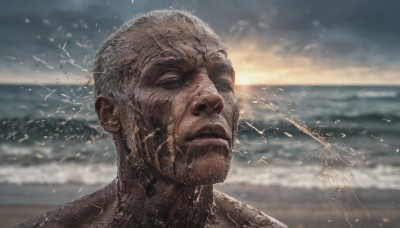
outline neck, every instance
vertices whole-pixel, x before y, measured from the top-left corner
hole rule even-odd
[[[171,179],[164,177],[140,158],[136,156],[126,147],[122,137],[114,137],[118,151],[118,175],[116,184],[117,196],[117,204],[114,219],[112,226],[142,226],[146,227],[163,226],[163,225],[177,227],[204,227],[213,216],[213,189],[212,185],[186,185],[172,181]]]

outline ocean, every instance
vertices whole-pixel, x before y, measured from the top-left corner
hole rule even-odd
[[[387,189],[400,190],[400,87],[378,86],[238,86],[236,92],[241,109],[239,128],[232,167],[226,183],[251,184],[261,186],[272,186],[312,188],[342,187]],[[93,106],[94,98],[92,86],[52,85],[0,85],[0,184],[56,184],[105,185],[115,178],[116,174],[115,148],[109,135],[100,128]]]

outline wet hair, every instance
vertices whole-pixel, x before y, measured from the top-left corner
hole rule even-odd
[[[96,59],[92,68],[95,87],[95,95],[111,95],[118,101],[122,101],[126,94],[124,85],[127,84],[130,79],[137,78],[137,72],[132,72],[133,67],[129,65],[136,64],[121,57],[127,52],[135,52],[135,48],[128,48],[131,44],[127,44],[126,35],[147,26],[159,26],[160,23],[171,22],[180,23],[184,23],[192,25],[198,33],[203,34],[215,41],[219,43],[221,42],[219,38],[209,26],[197,17],[188,12],[180,10],[156,10],[138,16],[128,21],[102,43],[96,55]]]

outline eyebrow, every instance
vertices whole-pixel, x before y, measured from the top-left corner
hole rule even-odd
[[[166,67],[173,68],[180,68],[179,65],[189,65],[190,63],[187,59],[180,57],[172,56],[170,57],[164,58],[160,58],[149,63],[150,67],[144,70],[144,71],[141,77],[143,78],[147,78],[150,80],[156,80],[158,75],[157,73],[159,73],[161,69],[165,69]]]
[[[232,65],[225,62],[218,62],[214,64],[213,69],[210,76],[212,77],[216,77],[225,73],[231,75],[232,79],[235,80],[235,71]]]

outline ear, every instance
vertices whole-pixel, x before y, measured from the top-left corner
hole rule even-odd
[[[114,98],[110,96],[100,95],[96,98],[95,105],[95,109],[102,126],[105,130],[111,133],[116,133],[120,131],[121,129],[121,115],[120,108]]]

